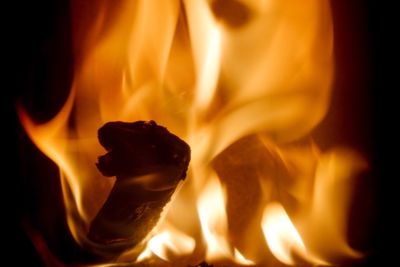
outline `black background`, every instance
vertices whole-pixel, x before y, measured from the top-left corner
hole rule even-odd
[[[70,15],[70,3],[66,0],[42,0],[40,1],[16,1],[3,7],[3,25],[5,34],[4,65],[6,69],[3,81],[2,96],[5,119],[1,128],[3,133],[4,181],[2,188],[2,219],[6,224],[3,228],[4,233],[3,244],[6,248],[3,252],[4,266],[43,266],[43,263],[22,226],[26,217],[45,217],[33,221],[38,228],[46,227],[49,232],[58,232],[66,226],[62,219],[63,209],[60,199],[60,189],[47,189],[57,187],[58,183],[49,178],[58,171],[31,143],[22,130],[15,111],[16,101],[22,101],[30,113],[39,121],[45,121],[54,115],[67,96],[72,76],[72,57]],[[395,264],[395,255],[389,254],[389,240],[394,239],[394,231],[389,225],[389,221],[393,222],[394,218],[389,218],[391,195],[388,188],[394,185],[394,178],[389,171],[389,158],[394,148],[388,134],[390,123],[386,123],[387,119],[396,120],[396,113],[388,113],[390,105],[388,100],[390,88],[396,88],[392,84],[387,70],[390,66],[392,56],[388,45],[390,36],[388,21],[390,6],[380,4],[376,1],[348,0],[333,0],[332,4],[335,29],[335,55],[336,65],[335,90],[331,109],[327,117],[316,130],[317,134],[326,131],[333,132],[336,143],[351,146],[362,152],[370,161],[371,168],[367,185],[373,189],[366,198],[362,193],[360,197],[364,204],[360,217],[371,230],[362,247],[370,252],[366,260],[356,266],[389,266]],[[50,183],[46,190],[34,184],[30,174],[31,170],[35,173],[46,172],[39,178]],[[38,208],[42,204],[40,194],[47,194],[46,201],[47,209],[55,210],[61,216],[48,218],[45,211]],[[320,139],[321,144],[329,145],[326,140]],[[356,243],[363,239],[355,235]],[[64,243],[71,242],[67,236]],[[370,217],[364,215],[370,211]],[[63,246],[54,249],[63,250]]]

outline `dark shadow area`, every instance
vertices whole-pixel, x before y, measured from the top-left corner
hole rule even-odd
[[[6,244],[5,265],[10,266],[44,266],[43,261],[39,255],[38,250],[45,250],[44,243],[36,241],[36,249],[32,241],[36,230],[46,234],[42,237],[46,239],[51,235],[60,237],[59,241],[47,243],[53,250],[64,250],[72,241],[67,231],[57,166],[39,151],[23,130],[16,113],[15,104],[21,102],[35,120],[43,122],[48,120],[54,116],[64,102],[68,94],[72,77],[72,56],[69,8],[70,3],[66,0],[53,1],[49,0],[39,1],[9,1],[3,11],[9,13],[6,17],[11,18],[7,25],[7,45],[6,56],[7,68],[6,87],[2,89],[8,93],[5,101],[6,109],[5,144],[7,148],[6,157],[6,165],[7,175],[6,184],[3,188],[4,203],[7,216]]]
[[[350,215],[348,237],[352,246],[365,253],[365,258],[360,262],[353,262],[348,265],[365,267],[380,266],[389,266],[393,264],[389,251],[388,238],[394,234],[394,230],[387,224],[394,218],[389,219],[390,187],[394,186],[394,180],[389,178],[389,158],[392,154],[393,145],[387,143],[390,142],[387,121],[391,120],[388,111],[389,107],[390,90],[393,86],[389,82],[388,62],[391,58],[388,37],[389,27],[387,20],[389,6],[377,1],[353,1],[340,0],[331,2],[334,23],[335,51],[335,75],[331,105],[326,117],[315,131],[317,141],[323,148],[328,149],[334,145],[340,145],[352,148],[360,153],[368,160],[369,170],[356,178],[356,189]]]

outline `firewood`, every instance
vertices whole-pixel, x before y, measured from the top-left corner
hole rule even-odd
[[[183,140],[171,133],[164,127],[158,125],[153,121],[139,121],[131,123],[115,121],[107,123],[98,130],[98,138],[100,143],[108,152],[98,158],[97,168],[105,176],[116,176],[116,181],[106,201],[91,223],[87,237],[103,253],[111,255],[117,255],[127,249],[138,245],[156,225],[164,208],[171,198],[181,180],[185,179],[190,157],[190,148]]]

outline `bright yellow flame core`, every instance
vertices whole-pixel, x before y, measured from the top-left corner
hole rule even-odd
[[[154,254],[165,261],[169,261],[169,254],[178,255],[185,255],[189,254],[193,252],[195,248],[195,240],[189,236],[188,236],[171,226],[167,225],[163,227],[166,229],[158,229],[157,233],[150,239],[148,243],[148,247],[138,256],[138,261],[142,261],[150,257]]]
[[[229,223],[226,212],[226,192],[211,164],[214,158],[229,146],[245,136],[256,135],[265,141],[265,148],[279,158],[277,168],[285,169],[286,176],[280,181],[286,187],[274,189],[275,174],[248,176],[261,184],[264,194],[260,201],[267,206],[260,222],[270,249],[279,260],[287,264],[295,264],[290,254],[295,251],[314,263],[334,255],[358,256],[345,242],[346,211],[350,201],[351,178],[366,166],[359,157],[347,149],[321,154],[315,144],[290,145],[308,136],[325,115],[329,103],[333,69],[332,53],[333,47],[332,24],[328,0],[308,0],[302,1],[276,0],[256,1],[252,0],[232,1],[229,10],[223,11],[222,1],[185,0],[137,1],[119,1],[116,7],[111,8],[113,1],[99,1],[91,7],[97,14],[85,20],[80,1],[76,0],[73,5],[74,25],[74,43],[76,58],[75,76],[70,96],[57,116],[47,123],[39,125],[33,121],[22,107],[18,108],[22,124],[34,143],[60,167],[64,198],[69,226],[77,242],[85,240],[87,226],[104,202],[113,184],[113,180],[101,177],[93,164],[103,151],[97,142],[96,133],[98,128],[107,121],[155,120],[188,142],[192,149],[191,168],[186,183],[173,200],[163,222],[175,228],[162,226],[156,231],[138,261],[154,254],[167,261],[169,254],[190,254],[205,241],[204,250],[207,259],[229,258],[240,264],[256,264],[248,255],[242,253],[230,243]],[[285,197],[277,200],[274,196],[274,190],[283,190],[283,196],[289,196],[299,205],[290,212],[296,216],[292,222],[281,205],[288,205]],[[323,229],[325,236],[315,233],[316,229]],[[204,240],[198,240],[200,227]],[[312,253],[313,257],[304,255],[306,249]],[[67,123],[73,119],[74,127]]]
[[[291,222],[283,207],[278,203],[270,203],[265,209],[263,216],[262,223],[262,227],[265,237],[270,248],[275,257],[285,264],[289,265],[293,265],[294,261],[291,255],[292,251],[299,251],[303,253],[305,252],[305,247],[301,238],[299,234],[294,226]]]
[[[207,243],[207,250],[206,259],[214,260],[227,255],[230,255],[230,247],[226,240],[227,232],[227,220],[225,210],[225,205],[224,194],[221,186],[215,176],[211,176],[210,180],[198,200],[198,207],[199,217],[205,239]]]

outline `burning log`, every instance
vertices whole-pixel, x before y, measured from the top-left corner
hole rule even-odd
[[[101,254],[104,258],[117,256],[126,249],[136,247],[155,226],[159,220],[161,213],[175,191],[179,182],[185,178],[190,158],[190,147],[178,137],[172,134],[164,127],[158,125],[153,121],[138,121],[133,123],[119,122],[109,122],[99,129],[98,136],[100,144],[109,152],[98,158],[97,168],[105,176],[116,176],[116,181],[106,201],[91,223],[87,237],[94,248],[96,254]]]

